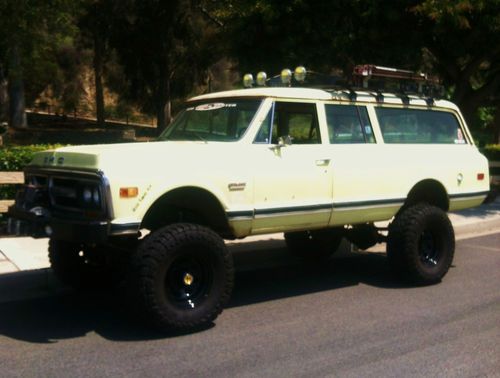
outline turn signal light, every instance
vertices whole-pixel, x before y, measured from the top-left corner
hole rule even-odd
[[[478,173],[477,176],[477,180],[480,181],[484,180],[485,176],[485,174],[483,173]]]
[[[120,197],[123,198],[130,198],[137,197],[139,192],[137,187],[123,187],[125,188],[120,188]]]

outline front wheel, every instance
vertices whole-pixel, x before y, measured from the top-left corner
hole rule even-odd
[[[193,224],[173,224],[152,233],[139,247],[132,260],[130,282],[141,310],[149,322],[162,329],[188,330],[208,325],[221,313],[231,294],[234,277],[233,260],[223,241],[216,233],[205,227]]]
[[[412,282],[418,284],[433,284],[439,282],[448,271],[453,261],[455,242],[453,227],[446,213],[438,207],[422,203],[410,207],[402,211],[389,226],[389,232],[387,244],[387,253],[391,266],[396,272]]]

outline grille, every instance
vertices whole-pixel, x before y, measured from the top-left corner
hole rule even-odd
[[[81,210],[104,211],[103,191],[101,187],[100,182],[92,180],[71,178],[51,177],[49,180],[49,193],[52,205],[55,207],[63,208],[71,210]]]

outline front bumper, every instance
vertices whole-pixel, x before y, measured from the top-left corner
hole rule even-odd
[[[111,226],[109,222],[105,221],[80,221],[50,217],[40,216],[33,213],[24,211],[11,207],[8,213],[7,233],[18,236],[30,236],[36,238],[41,238],[48,237],[56,239],[78,242],[95,243],[102,243],[106,241],[111,234]]]
[[[85,221],[42,216],[37,215],[31,212],[17,209],[14,204],[9,210],[8,215],[7,233],[18,236],[30,236],[36,238],[49,238],[74,242],[80,242],[88,244],[101,244],[107,242],[110,237],[125,235],[138,235],[140,226],[138,223],[122,224],[114,224],[108,221]]]

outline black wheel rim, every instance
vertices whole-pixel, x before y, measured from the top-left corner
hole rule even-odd
[[[165,282],[165,287],[167,296],[171,303],[177,307],[184,309],[196,309],[209,295],[213,283],[212,265],[208,259],[199,251],[184,253],[173,261],[167,272]]]
[[[434,267],[438,265],[441,257],[441,250],[438,241],[433,232],[425,230],[422,234],[420,238],[419,247],[419,256],[420,260],[425,266],[430,267]]]

